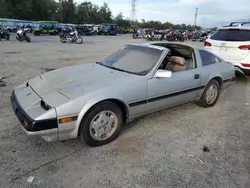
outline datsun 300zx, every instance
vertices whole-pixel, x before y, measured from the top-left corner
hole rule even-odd
[[[126,45],[113,53],[102,61],[95,63],[85,64],[62,68],[40,75],[19,86],[13,90],[11,98],[13,109],[22,126],[23,130],[29,135],[38,135],[49,142],[70,139],[80,137],[83,142],[90,146],[98,146],[106,144],[114,140],[119,134],[124,123],[129,122],[141,116],[189,102],[195,102],[199,105],[205,107],[211,107],[215,105],[222,90],[229,87],[235,81],[235,70],[233,64],[226,62],[214,54],[202,48],[197,48],[191,45],[176,43],[156,42],[154,43]]]

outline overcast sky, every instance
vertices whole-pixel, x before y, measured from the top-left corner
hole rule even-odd
[[[227,23],[229,21],[234,21],[238,19],[246,20],[250,20],[250,0],[137,0],[136,3],[136,16],[138,20],[144,19],[148,21],[149,20],[158,20],[163,22],[168,21],[177,24],[181,23],[190,24],[194,24],[194,16],[196,7],[198,8],[198,12],[197,25],[200,25],[208,27],[216,26],[218,25]],[[101,5],[105,2],[107,2],[112,11],[114,16],[121,12],[122,12],[125,17],[130,17],[131,0],[88,0],[96,4]],[[84,0],[74,0],[78,3],[84,2]]]

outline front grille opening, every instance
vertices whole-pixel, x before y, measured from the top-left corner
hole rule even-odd
[[[41,107],[47,111],[48,110],[52,108],[42,100],[41,103]]]

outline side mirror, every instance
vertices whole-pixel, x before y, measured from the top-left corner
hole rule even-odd
[[[158,69],[154,77],[159,78],[171,78],[172,76],[172,71],[167,70],[163,70],[159,69],[159,71]]]

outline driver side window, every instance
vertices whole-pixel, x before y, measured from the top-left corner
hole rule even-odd
[[[185,57],[177,56],[171,56],[167,55],[160,66],[159,69],[168,70],[173,72],[177,72],[186,70],[193,69],[195,68],[195,64],[193,60],[193,58],[187,59],[183,58]]]

